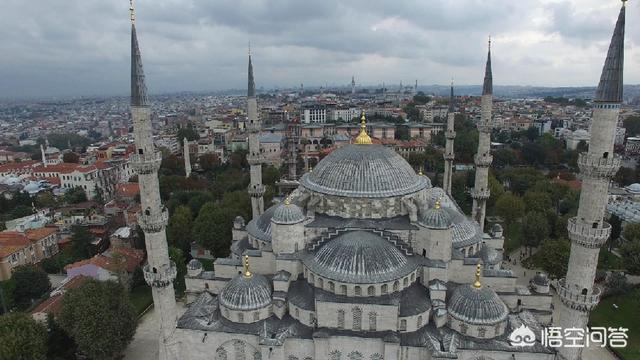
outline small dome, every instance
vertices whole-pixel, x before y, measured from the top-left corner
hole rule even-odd
[[[453,246],[457,248],[481,242],[483,235],[478,224],[461,213],[456,208],[444,208],[448,211],[452,218],[453,224]]]
[[[257,274],[251,274],[250,278],[243,275],[238,275],[228,282],[221,292],[219,297],[221,305],[231,310],[238,310],[247,311],[261,309],[271,304],[271,286],[269,282],[264,276]]]
[[[534,284],[542,286],[546,286],[549,285],[549,279],[546,273],[542,272],[537,272],[535,276],[534,276],[532,280]]]
[[[331,240],[320,248],[313,256],[308,257],[305,263],[310,270],[323,277],[337,281],[351,283],[377,283],[391,281],[404,277],[415,269],[416,265],[409,261],[401,251],[383,237],[367,231],[350,231]]]
[[[279,205],[275,205],[265,210],[265,212],[256,219],[250,220],[246,227],[248,234],[260,240],[267,242],[271,242],[271,219],[273,216],[275,211]]]
[[[485,286],[477,288],[469,284],[457,286],[448,302],[448,310],[450,315],[454,318],[468,324],[477,325],[486,325],[495,324],[504,321],[507,317],[509,312],[507,307],[504,303],[493,290]]]
[[[187,269],[190,270],[197,270],[202,269],[202,264],[199,260],[195,259],[191,259],[187,265]]]
[[[485,265],[495,265],[501,263],[503,258],[502,253],[496,249],[486,245],[483,245],[480,251],[480,257]]]
[[[293,224],[298,223],[304,220],[305,216],[301,208],[295,204],[291,204],[287,198],[284,203],[278,206],[275,210],[273,216],[270,220],[278,224]]]
[[[503,229],[501,225],[497,223],[496,223],[491,227],[491,231],[494,233],[503,232]]]
[[[452,225],[452,217],[447,211],[440,207],[439,202],[436,202],[436,206],[425,211],[420,215],[419,222],[425,226],[432,229],[449,229]]]

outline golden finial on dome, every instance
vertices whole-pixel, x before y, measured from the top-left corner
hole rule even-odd
[[[441,203],[440,198],[438,198],[435,203],[435,209],[440,209],[441,207]]]
[[[481,288],[482,286],[481,281],[480,283],[481,269],[481,265],[479,262],[476,267],[475,280],[474,284],[472,285],[476,288]]]
[[[290,203],[290,199],[289,196],[287,196],[284,201],[284,203],[286,206],[290,205],[291,201]]]
[[[244,271],[243,276],[246,278],[251,278],[253,275],[250,270],[249,263],[249,256],[245,254],[244,259],[243,265]]]
[[[362,112],[360,130],[360,132],[358,136],[357,136],[355,140],[355,144],[363,145],[366,144],[372,144],[372,141],[370,137],[367,133],[366,130],[366,120],[365,113],[363,110]]]
[[[136,23],[135,22],[135,10],[133,2],[133,0],[130,0],[130,19],[132,24]]]
[[[421,166],[419,169],[418,175],[421,176],[425,175],[423,174],[423,170]]]

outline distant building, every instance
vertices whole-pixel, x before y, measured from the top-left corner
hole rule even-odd
[[[628,156],[640,155],[640,137],[629,137],[626,139],[625,150],[625,154]]]
[[[57,228],[48,227],[37,229],[30,229],[24,232],[12,231],[6,231],[0,232],[0,281],[10,280],[13,269],[18,266],[24,265],[35,264],[58,253],[58,242]]]
[[[301,113],[302,123],[309,124],[324,124],[327,120],[327,107],[323,104],[309,104],[303,106]]]

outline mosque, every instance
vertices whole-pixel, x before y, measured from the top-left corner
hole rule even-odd
[[[259,360],[373,360],[392,359],[529,360],[557,359],[564,355],[542,344],[541,328],[554,322],[549,278],[538,272],[527,286],[518,285],[512,271],[502,268],[504,235],[499,224],[484,231],[485,203],[489,197],[488,172],[492,159],[489,149],[493,92],[490,49],[487,57],[481,106],[475,186],[471,193],[474,200],[472,217],[463,214],[451,195],[455,108],[452,93],[447,124],[445,156],[446,164],[443,188],[433,187],[428,177],[416,171],[394,150],[373,143],[366,129],[366,120],[363,113],[360,132],[350,145],[336,149],[300,178],[299,185],[283,202],[264,208],[258,136],[261,126],[257,113],[253,67],[249,56],[248,106],[249,154],[253,218],[247,222],[239,217],[234,221],[231,257],[215,259],[213,271],[204,271],[199,260],[189,261],[186,279],[188,310],[178,317],[171,283],[176,276],[175,265],[168,260],[165,233],[167,214],[160,202],[157,186],[158,157],[150,145],[151,132],[146,91],[132,8],[132,109],[138,153],[133,162],[141,177],[142,209],[140,223],[146,235],[150,263],[144,267],[145,278],[152,288],[160,326],[160,359]],[[574,296],[569,284],[563,283],[564,320],[590,311],[577,305],[585,300]],[[616,37],[624,26],[624,6],[611,45],[618,49],[623,39]],[[514,343],[514,331],[525,328],[530,330],[526,343]],[[578,359],[570,353],[561,358]],[[607,71],[607,80],[616,76]],[[589,235],[582,233],[583,244]]]

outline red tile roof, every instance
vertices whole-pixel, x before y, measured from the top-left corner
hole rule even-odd
[[[62,300],[64,296],[64,291],[62,293],[52,296],[39,304],[36,308],[31,311],[31,314],[42,313],[52,314],[57,317],[62,307]],[[87,276],[80,275],[73,278],[66,283],[61,287],[64,290],[74,289],[79,287],[90,279]]]
[[[94,257],[76,262],[68,265],[63,268],[67,271],[70,269],[81,267],[87,265],[93,265],[104,269],[113,272],[118,272],[122,263],[118,263],[114,258],[110,258],[103,255],[95,255]]]
[[[112,249],[112,252],[123,257],[126,262],[126,268],[128,272],[132,273],[138,265],[139,266],[144,261],[145,255],[144,251],[136,249],[119,247],[119,248]]]
[[[137,183],[121,183],[123,184],[118,184],[116,188],[116,194],[121,197],[135,197],[140,191],[139,184]]]
[[[2,258],[12,254],[31,245],[31,241],[23,234],[16,231],[2,231],[0,234],[0,258]]]
[[[58,229],[55,227],[42,227],[44,228],[31,229],[25,230],[25,234],[30,241],[36,242],[49,236],[57,232]]]

